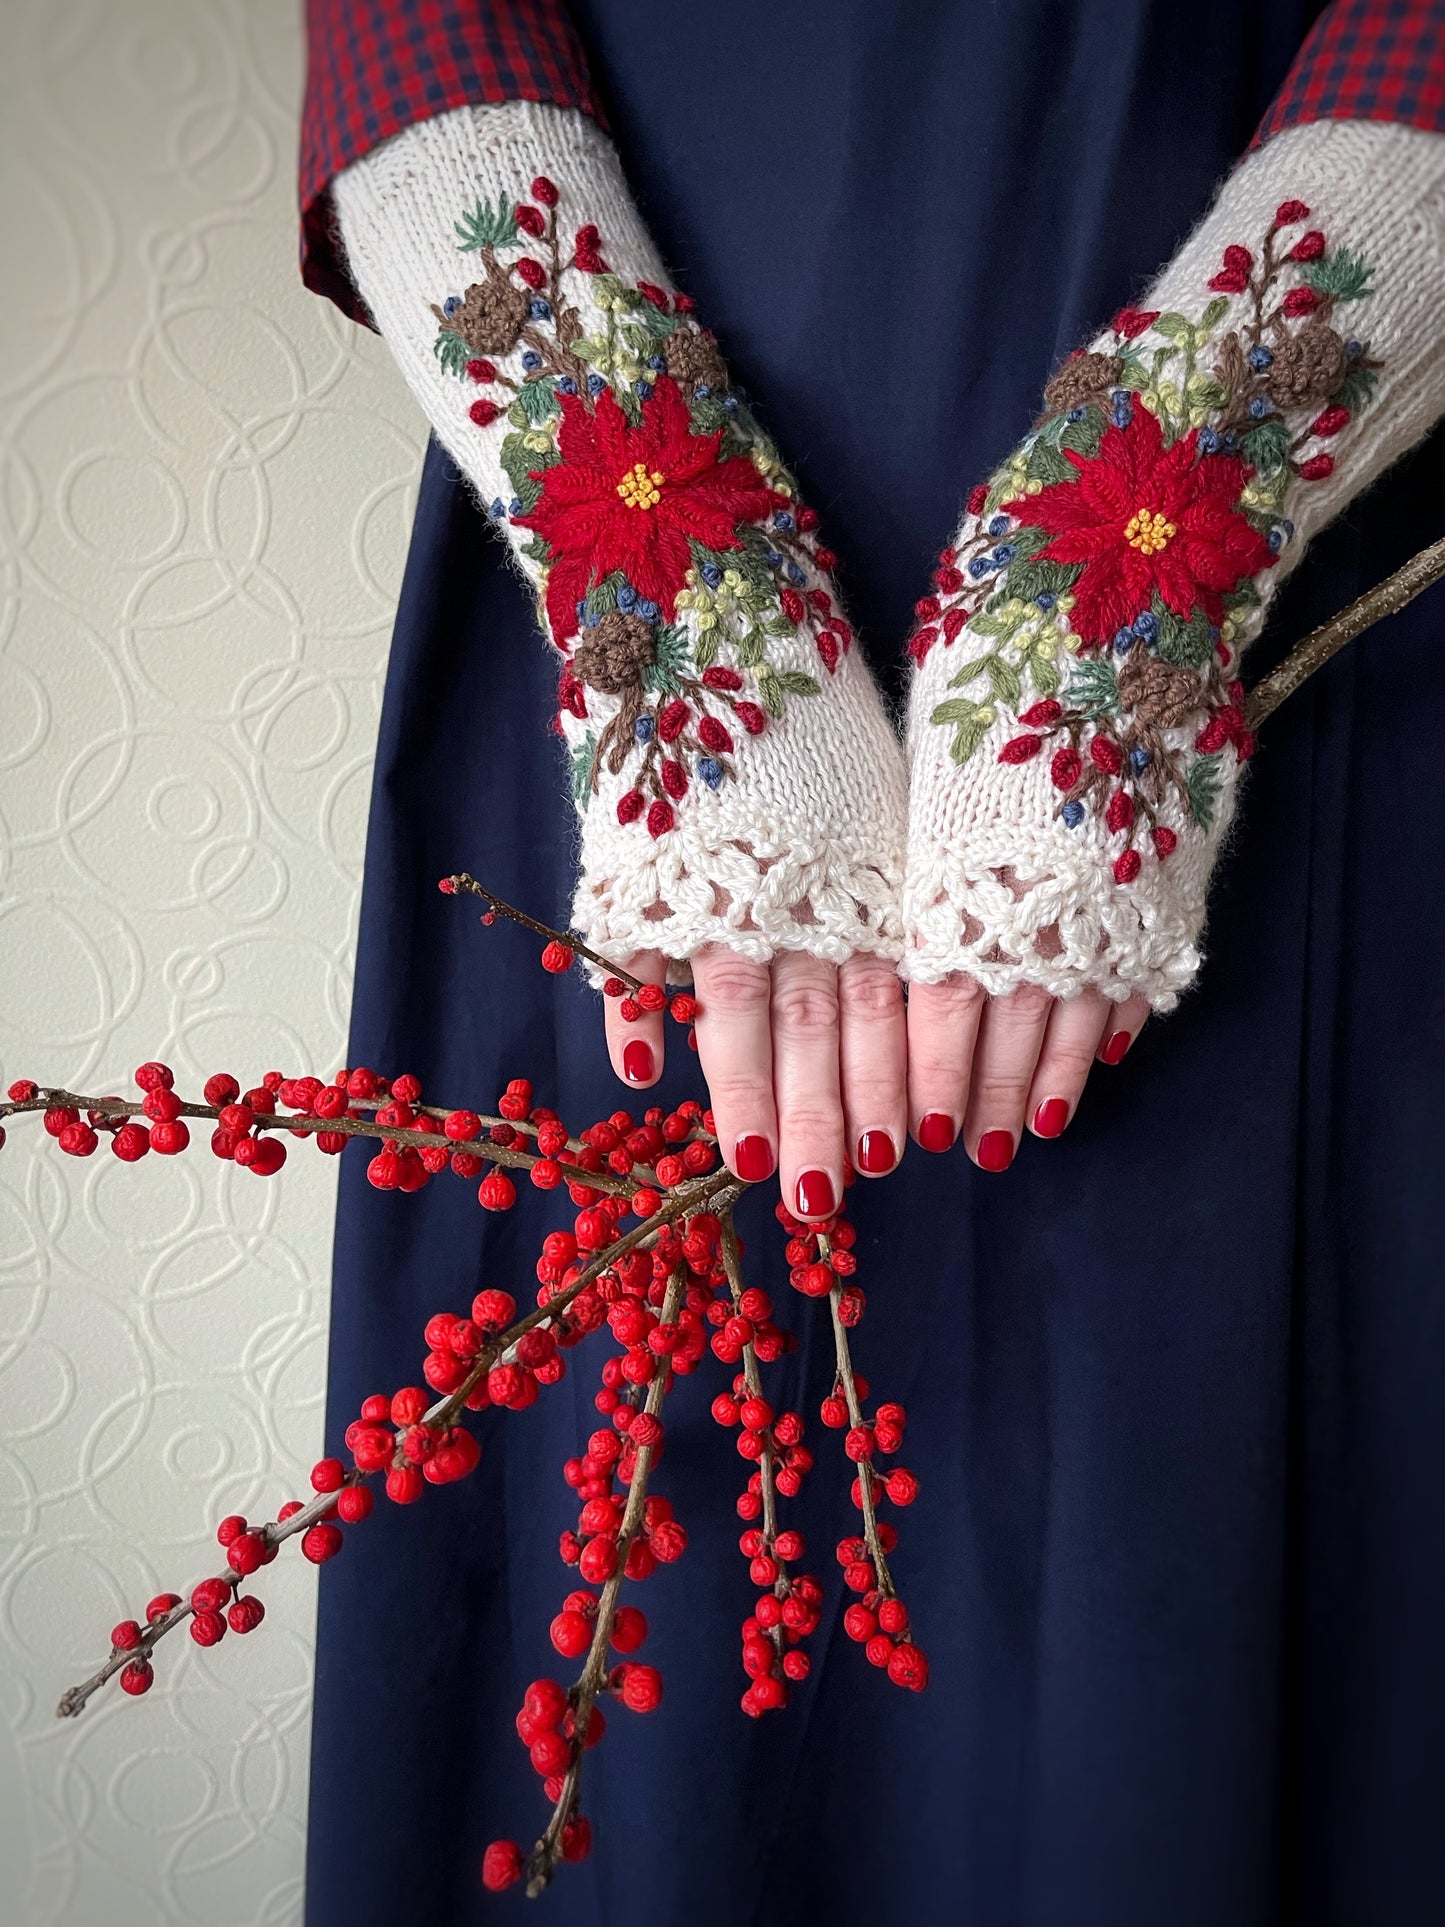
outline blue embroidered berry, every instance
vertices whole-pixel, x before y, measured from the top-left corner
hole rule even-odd
[[[704,582],[709,588],[715,589],[720,586],[722,575],[721,570],[716,563],[708,562],[701,565],[700,572]]]
[[[576,395],[578,391],[575,378],[568,376],[557,378],[556,389],[558,393],[569,395]]]
[[[983,557],[974,557],[968,564],[968,574],[976,581],[989,572],[992,565],[988,559]]]
[[[1114,425],[1121,430],[1129,427],[1133,418],[1133,395],[1126,390],[1115,390],[1111,397],[1111,419]]]
[[[639,398],[644,401],[651,397],[654,389],[654,384],[648,381],[639,379],[634,384],[635,391]]]
[[[702,781],[711,789],[717,789],[724,777],[722,765],[713,757],[705,757],[698,762],[697,772]]]
[[[1214,429],[1207,427],[1200,429],[1197,445],[1201,455],[1211,455],[1218,452],[1221,444],[1220,437]]]
[[[796,563],[789,562],[786,571],[789,582],[796,587],[803,587],[807,580],[806,572]]]
[[[712,392],[710,385],[705,383],[699,383],[695,385],[693,392],[695,399],[704,399],[710,397]]]
[[[768,566],[774,568],[780,568],[783,564],[784,559],[781,553],[774,549],[768,549],[764,555],[764,559]]]
[[[1005,535],[1008,531],[1010,523],[1009,517],[1005,515],[995,515],[988,524],[987,532],[990,537],[997,538]]]
[[[1356,339],[1351,339],[1346,342],[1344,351],[1347,358],[1352,360],[1357,359],[1364,353],[1364,344]]]
[[[1075,800],[1064,804],[1061,811],[1061,817],[1066,826],[1070,828],[1077,827],[1083,820],[1086,812],[1083,804]]]
[[[646,622],[653,623],[657,621],[660,613],[659,604],[647,598],[638,598],[635,613]]]
[[[523,506],[520,497],[513,496],[508,506],[508,512],[510,516],[516,517],[523,513]]]
[[[739,397],[735,394],[726,397],[722,404],[724,411],[730,414],[735,414],[739,407]]]
[[[521,360],[522,368],[530,373],[542,367],[542,357],[534,350],[527,350],[522,355]]]
[[[786,511],[778,511],[774,517],[774,526],[780,530],[786,532],[790,531],[796,526],[792,514]]]
[[[531,318],[538,321],[545,321],[551,318],[552,310],[549,302],[539,296],[530,303],[529,313]]]
[[[654,733],[654,719],[649,715],[638,716],[634,725],[634,731],[637,742],[644,745],[651,741]]]
[[[1086,413],[1086,408],[1079,406],[1068,411],[1066,418],[1068,422],[1075,423],[1083,419]]]
[[[500,498],[494,498],[489,507],[488,513],[494,519],[504,519],[506,513],[504,505]]]
[[[1003,566],[1012,561],[1018,553],[1016,545],[1010,544],[1004,544],[994,549],[992,559],[996,565]]]
[[[1133,630],[1127,626],[1117,631],[1113,640],[1115,650],[1120,654],[1126,654],[1132,647],[1136,639]]]
[[[1132,767],[1136,772],[1144,770],[1151,761],[1151,753],[1148,749],[1141,746],[1131,750],[1129,759]]]
[[[587,376],[587,387],[589,395],[594,398],[600,395],[606,385],[604,378],[596,373],[592,373]]]
[[[1252,399],[1249,405],[1249,413],[1254,420],[1261,420],[1271,413],[1271,406],[1268,400],[1263,396]]]
[[[1273,351],[1266,345],[1262,343],[1252,348],[1248,357],[1250,366],[1257,372],[1263,372],[1271,366],[1274,358]]]
[[[449,295],[443,303],[443,311],[446,318],[451,318],[461,305],[461,298],[456,295]]]
[[[1284,538],[1281,529],[1276,525],[1269,532],[1266,538],[1268,545],[1273,553],[1277,555],[1281,552],[1284,546]]]
[[[1133,627],[1134,634],[1148,644],[1156,640],[1158,633],[1158,620],[1151,611],[1146,611],[1136,618]]]
[[[636,590],[628,583],[624,582],[617,590],[617,609],[623,613],[632,613],[635,609],[638,599]]]
[[[1056,604],[1056,596],[1051,592],[1046,591],[1039,594],[1035,599],[1036,606],[1042,611],[1046,613],[1052,610]]]
[[[665,360],[659,355],[648,356],[646,365],[655,371],[659,371],[665,368]]]

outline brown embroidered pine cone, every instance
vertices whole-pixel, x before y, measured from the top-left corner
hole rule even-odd
[[[1166,662],[1135,646],[1116,675],[1121,704],[1132,711],[1139,724],[1147,729],[1166,730],[1184,722],[1203,705],[1203,689],[1199,675],[1190,669]]]
[[[1321,321],[1311,320],[1292,336],[1281,329],[1275,347],[1265,386],[1270,399],[1281,409],[1322,405],[1340,388],[1348,366],[1343,340],[1336,331]]]
[[[1045,412],[1052,417],[1103,399],[1120,379],[1122,364],[1117,356],[1090,351],[1073,355],[1055,373],[1044,388]]]
[[[727,389],[729,382],[727,367],[714,336],[706,331],[680,327],[667,337],[663,351],[667,372],[679,385],[690,391],[704,385],[714,391]]]
[[[449,324],[473,354],[496,355],[509,353],[516,345],[529,312],[530,295],[499,272],[465,289],[460,306],[451,317]]]
[[[603,615],[573,651],[572,670],[583,683],[603,693],[620,694],[640,686],[644,670],[655,660],[655,638],[652,626],[638,616],[613,610]]]

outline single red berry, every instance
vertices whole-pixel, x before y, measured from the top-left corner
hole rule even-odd
[[[112,1151],[123,1162],[136,1162],[150,1150],[150,1132],[134,1120],[130,1120],[120,1127],[111,1140]]]
[[[112,1629],[111,1640],[113,1648],[120,1651],[132,1651],[139,1645],[142,1637],[142,1629],[135,1620],[126,1620]]]
[[[571,969],[575,961],[575,953],[567,944],[552,940],[547,943],[541,954],[541,963],[544,970],[552,974],[561,974]]]
[[[525,1866],[525,1860],[521,1847],[512,1840],[497,1840],[488,1846],[483,1857],[482,1870],[482,1882],[487,1891],[498,1892],[511,1888],[521,1877]]]
[[[231,1630],[239,1635],[245,1635],[254,1630],[263,1621],[265,1609],[262,1601],[253,1595],[248,1595],[235,1601],[228,1610],[226,1617]]]
[[[303,1556],[311,1562],[319,1565],[336,1556],[342,1548],[343,1536],[338,1526],[327,1523],[319,1523],[308,1528],[301,1538],[301,1549]]]
[[[336,1502],[337,1515],[345,1524],[358,1524],[369,1516],[373,1508],[374,1500],[371,1489],[363,1485],[352,1485],[343,1488],[338,1495]]]
[[[119,1678],[122,1690],[132,1696],[140,1696],[150,1689],[154,1678],[153,1669],[148,1661],[143,1658],[132,1661],[122,1669]]]
[[[502,412],[497,403],[486,397],[480,397],[472,402],[468,410],[469,417],[476,426],[484,428],[489,426],[498,419]]]
[[[225,1635],[226,1622],[221,1612],[214,1609],[206,1609],[195,1612],[191,1619],[189,1629],[191,1638],[199,1645],[207,1647],[217,1644]]]

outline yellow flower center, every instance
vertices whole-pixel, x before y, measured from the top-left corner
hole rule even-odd
[[[655,507],[660,500],[660,489],[666,477],[658,470],[649,471],[643,463],[637,462],[623,474],[615,489],[627,507],[647,510]]]
[[[1124,533],[1129,544],[1146,555],[1155,554],[1164,549],[1177,532],[1176,525],[1166,520],[1162,513],[1152,512],[1146,507],[1140,507],[1126,526]]]

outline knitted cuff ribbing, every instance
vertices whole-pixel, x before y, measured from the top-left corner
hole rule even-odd
[[[616,960],[645,947],[682,960],[714,940],[759,960],[796,948],[839,962],[858,950],[897,956],[905,805],[902,755],[839,606],[828,553],[775,448],[731,384],[719,347],[670,284],[629,197],[611,144],[590,119],[569,111],[520,102],[458,110],[414,125],[341,174],[334,199],[352,275],[414,392],[532,584],[559,659],[559,729],[567,745],[582,832],[575,924],[592,946]]]
[[[918,666],[909,708],[910,830],[904,898],[905,976],[928,982],[965,970],[998,994],[1030,981],[1066,997],[1092,986],[1116,1001],[1138,992],[1166,1010],[1198,971],[1208,881],[1253,742],[1245,724],[1238,658],[1257,633],[1274,590],[1317,530],[1430,427],[1445,408],[1445,138],[1384,123],[1315,122],[1281,134],[1235,170],[1211,211],[1149,292],[1049,381],[1041,421],[989,481],[974,491],[955,543],[944,554],[909,648]]]

